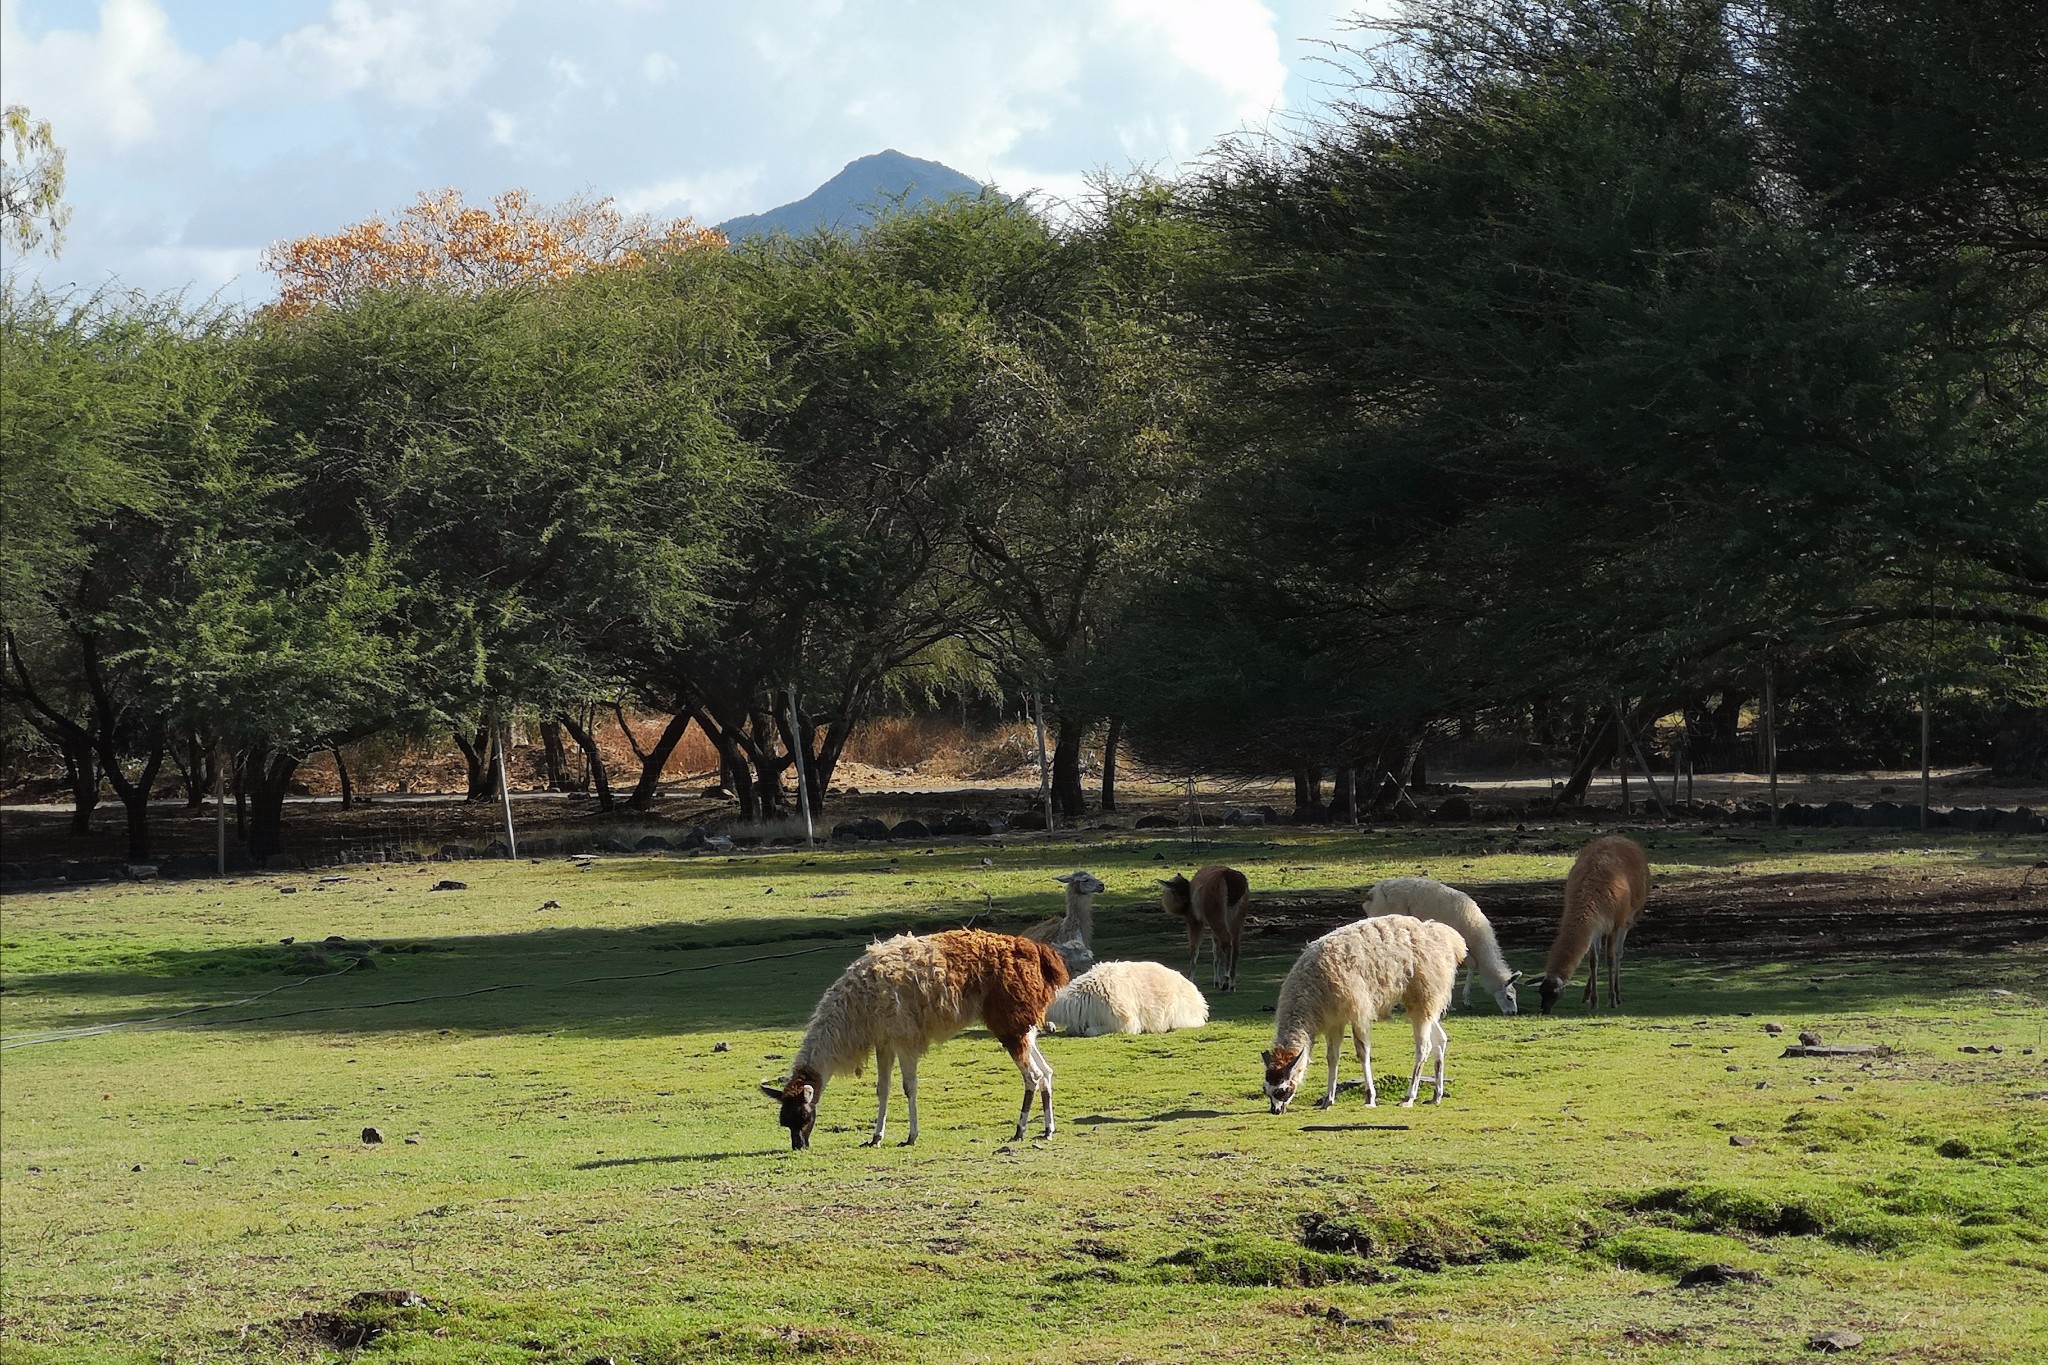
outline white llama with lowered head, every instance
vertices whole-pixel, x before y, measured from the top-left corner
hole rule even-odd
[[[1447,926],[1400,915],[1354,921],[1308,944],[1284,980],[1277,1005],[1274,1046],[1265,1052],[1265,1090],[1273,1114],[1284,1113],[1303,1083],[1315,1038],[1328,1042],[1328,1086],[1317,1107],[1327,1108],[1336,1102],[1342,1040],[1347,1025],[1352,1029],[1369,1106],[1378,1103],[1370,1052],[1370,1028],[1375,1020],[1388,1018],[1397,1003],[1407,1012],[1415,1040],[1415,1067],[1403,1107],[1414,1104],[1426,1061],[1435,1057],[1433,1104],[1441,1101],[1445,1090],[1444,1066],[1448,1040],[1441,1023],[1466,946],[1461,935]]]
[[[1448,925],[1462,936],[1470,953],[1464,974],[1463,1003],[1469,1007],[1473,977],[1483,981],[1504,1015],[1518,1014],[1517,984],[1522,973],[1511,969],[1501,952],[1493,928],[1473,898],[1458,889],[1432,879],[1417,877],[1385,879],[1371,887],[1363,905],[1367,917],[1401,914]]]

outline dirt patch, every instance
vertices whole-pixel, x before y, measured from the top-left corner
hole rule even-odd
[[[1986,951],[2048,939],[2048,875],[2036,869],[1969,869],[1906,877],[1871,874],[1798,873],[1760,876],[1715,875],[1659,884],[1653,889],[1645,917],[1629,935],[1628,950],[1668,956],[1710,950],[1717,956],[1776,958],[1785,955]],[[1561,911],[1561,882],[1491,884],[1472,888],[1506,949],[1540,951],[1548,945]],[[1250,931],[1265,939],[1308,939],[1359,917],[1357,898],[1322,896],[1256,898]]]

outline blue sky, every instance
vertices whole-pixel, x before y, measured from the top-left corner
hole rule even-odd
[[[256,260],[266,244],[400,210],[422,191],[453,185],[475,202],[516,186],[547,202],[581,194],[610,196],[629,209],[712,222],[799,198],[854,158],[889,147],[942,162],[1008,191],[1072,195],[1095,168],[1175,170],[1236,129],[1279,127],[1325,100],[1330,71],[1314,60],[1320,42],[1341,38],[1353,5],[1340,0],[762,0],[710,4],[684,0],[414,0],[5,0],[0,5],[0,96],[50,120],[66,155],[73,220],[60,259],[28,256],[8,264],[52,284],[106,282],[258,302],[272,291]]]

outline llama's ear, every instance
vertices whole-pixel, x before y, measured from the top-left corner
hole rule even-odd
[[[1070,883],[1073,879],[1074,873],[1055,875],[1054,881],[1063,884]]]
[[[1262,1052],[1262,1058],[1268,1069],[1273,1065],[1275,1054],[1273,1050],[1269,1049]]]
[[[1509,986],[1514,986],[1522,979],[1523,974],[1520,970],[1512,972],[1506,984]]]
[[[779,1102],[783,1097],[783,1087],[771,1082],[764,1081],[760,1083],[760,1090],[766,1097]]]
[[[809,1084],[802,1085],[802,1094],[806,1105],[815,1104],[816,1093],[815,1088]]]

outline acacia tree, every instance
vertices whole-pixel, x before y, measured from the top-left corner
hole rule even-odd
[[[32,251],[47,243],[53,256],[57,255],[72,212],[63,199],[65,180],[65,153],[55,141],[50,122],[34,118],[26,106],[9,104],[0,114],[0,236],[21,251]]]
[[[1714,0],[1502,0],[1470,7],[1411,6],[1360,68],[1370,95],[1294,146],[1238,145],[1221,158],[1196,205],[1218,248],[1201,306],[1232,366],[1231,398],[1265,457],[1251,535],[1275,573],[1295,576],[1290,613],[1363,668],[1404,657],[1435,673],[1447,709],[1573,696],[1598,716],[1622,698],[1652,716],[1768,656],[1911,617],[2031,632],[2046,626],[2030,576],[2048,530],[2036,402],[2010,420],[1969,399],[1963,354],[1936,346],[1924,296],[1870,285],[1868,240],[1828,229],[1776,171],[1785,155],[1751,115],[1763,97],[1745,33]]]
[[[478,728],[487,742],[516,707],[552,717],[590,698],[617,694],[609,642],[637,631],[673,636],[704,607],[707,576],[722,562],[727,526],[749,497],[759,465],[733,433],[727,413],[758,369],[723,297],[722,257],[681,252],[631,269],[597,272],[550,284],[472,294],[424,288],[373,291],[344,305],[275,323],[278,380],[270,406],[279,437],[315,451],[299,493],[308,508],[349,509],[320,528],[325,543],[352,555],[379,549],[407,586],[398,612],[417,649],[415,673],[423,707],[446,724]]]
[[[601,268],[633,265],[659,255],[725,246],[724,235],[682,219],[662,221],[619,212],[608,198],[539,205],[522,190],[505,190],[486,208],[467,204],[456,190],[424,193],[391,224],[376,216],[332,234],[312,235],[275,245],[264,252],[261,264],[280,279],[278,307],[290,314],[344,302],[375,290],[419,285],[469,294],[564,278]]]
[[[750,244],[735,256],[774,381],[770,401],[746,423],[746,434],[774,461],[775,488],[744,533],[716,608],[680,640],[651,641],[638,652],[636,687],[699,721],[720,751],[745,815],[778,813],[784,806],[783,780],[801,751],[814,810],[820,805],[851,729],[886,695],[892,679],[971,623],[977,606],[961,576],[956,489],[965,451],[992,419],[986,385],[995,337],[991,314],[1006,295],[1024,289],[1052,250],[1045,227],[1024,208],[988,195],[886,217],[856,240],[827,233]],[[791,719],[791,686],[802,702]]]
[[[237,382],[227,318],[184,313],[174,301],[100,294],[80,303],[38,293],[7,293],[4,306],[4,366],[0,366],[0,499],[10,531],[0,579],[6,657],[0,692],[63,757],[74,791],[74,831],[85,831],[103,777],[126,806],[130,857],[149,855],[148,801],[168,743],[161,674],[150,662],[139,605],[177,590],[164,566],[179,550],[179,528],[186,504],[204,499],[207,479],[220,453],[239,444],[242,424],[229,411]]]
[[[964,568],[994,626],[988,636],[1006,673],[1050,698],[1056,715],[1052,781],[1055,810],[1071,820],[1085,813],[1081,767],[1082,743],[1103,712],[1087,681],[1106,628],[1139,574],[1177,535],[1198,473],[1188,429],[1200,387],[1199,348],[1175,334],[1173,279],[1189,254],[1189,224],[1173,210],[1167,187],[1140,179],[1126,184],[1103,182],[1086,216],[1062,237],[1039,292],[1005,314],[1006,346],[989,378],[996,415],[973,448],[959,483],[968,553]]]

